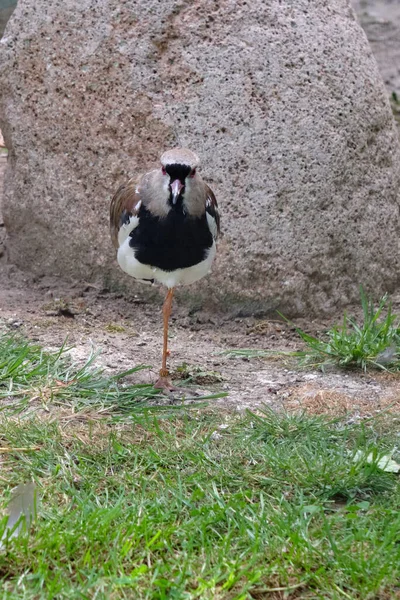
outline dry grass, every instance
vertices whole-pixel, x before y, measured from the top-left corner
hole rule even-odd
[[[374,394],[374,398],[359,394],[347,394],[341,391],[336,391],[331,388],[324,389],[312,383],[306,383],[306,384],[288,389],[289,398],[285,401],[285,409],[290,412],[295,412],[304,411],[308,414],[313,415],[325,415],[341,417],[345,416],[370,417],[379,414],[381,411],[400,414],[400,390],[392,387],[387,392],[380,395]],[[396,379],[399,380],[398,374]]]

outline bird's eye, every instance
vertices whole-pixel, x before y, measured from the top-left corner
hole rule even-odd
[[[190,178],[193,178],[194,177],[196,173],[196,169],[192,169],[192,170],[189,175]]]
[[[167,174],[165,173],[167,173],[165,168],[163,165],[162,170],[162,174],[165,175]]]

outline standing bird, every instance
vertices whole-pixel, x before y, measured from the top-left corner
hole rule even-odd
[[[149,172],[137,178],[133,178],[119,188],[111,202],[110,211],[111,237],[117,250],[117,260],[122,270],[136,279],[149,283],[159,282],[167,286],[168,290],[163,307],[164,331],[162,365],[155,387],[168,390],[174,389],[169,378],[167,367],[168,343],[168,326],[175,286],[194,283],[209,273],[216,251],[216,240],[220,230],[220,221],[216,199],[213,192],[197,172],[199,157],[188,149],[176,148],[165,152],[161,157],[161,168]]]

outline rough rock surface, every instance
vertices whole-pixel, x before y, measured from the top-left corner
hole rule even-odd
[[[395,92],[400,100],[400,4],[398,0],[352,0],[352,4],[362,26],[365,31],[376,59],[385,84],[390,94]]]
[[[164,149],[178,144],[193,148],[203,159],[203,172],[220,201],[224,235],[212,277],[185,292],[192,303],[201,303],[204,298],[230,310],[239,306],[242,312],[281,310],[290,315],[324,313],[356,300],[360,282],[376,294],[392,290],[399,282],[399,217],[400,149],[388,100],[371,50],[347,0],[270,0],[177,1],[173,0],[56,0],[41,6],[34,0],[20,0],[0,43],[0,123],[9,152],[3,208],[8,237],[8,259],[39,276],[46,274],[85,279],[108,275],[127,283],[130,279],[117,269],[108,234],[108,204],[112,193],[126,177],[151,166]]]

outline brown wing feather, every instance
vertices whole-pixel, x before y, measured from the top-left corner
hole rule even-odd
[[[119,248],[118,239],[118,232],[125,219],[137,214],[135,208],[140,200],[140,195],[138,191],[138,179],[130,179],[127,183],[121,185],[111,200],[110,209],[110,231],[112,240],[115,247]]]
[[[207,194],[206,203],[206,210],[214,219],[216,224],[218,236],[220,233],[220,218],[217,201],[213,192],[211,188],[206,184],[205,185]]]

